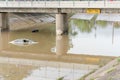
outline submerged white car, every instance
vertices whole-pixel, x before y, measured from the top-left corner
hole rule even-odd
[[[30,45],[35,44],[39,43],[37,42],[35,42],[29,39],[23,38],[21,39],[17,39],[10,42],[9,43],[20,46]]]

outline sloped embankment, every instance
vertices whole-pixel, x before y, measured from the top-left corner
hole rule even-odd
[[[30,28],[35,27],[39,27],[39,26],[44,24],[47,23],[53,23],[55,20],[54,15],[42,14],[29,14],[31,13],[25,14],[23,13],[19,14],[15,13],[17,14],[10,14],[9,17],[9,22],[10,30],[17,30]]]
[[[120,58],[116,58],[116,59],[110,62],[106,65],[96,71],[92,74],[85,78],[87,79],[84,80],[120,80]]]

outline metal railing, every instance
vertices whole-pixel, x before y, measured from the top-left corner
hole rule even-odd
[[[0,0],[0,7],[9,7],[14,8],[12,7],[17,8],[17,7],[20,8],[18,7],[23,8],[35,8],[33,7],[38,8],[120,8],[120,1],[118,0]]]

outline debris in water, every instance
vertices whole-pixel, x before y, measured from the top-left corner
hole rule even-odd
[[[34,30],[32,30],[33,33],[38,32],[40,31],[37,29]]]
[[[35,44],[39,43],[37,42],[35,42],[29,39],[23,38],[21,39],[17,39],[10,42],[9,43],[20,46],[30,45]]]

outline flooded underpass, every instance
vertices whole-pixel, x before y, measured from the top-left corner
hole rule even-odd
[[[33,25],[34,27],[27,28],[23,29],[21,29],[22,25],[24,25],[27,23],[22,23],[26,21],[24,20],[20,17],[23,21],[21,21],[21,25],[20,28],[18,28],[20,24],[13,26],[13,24],[11,24],[11,30],[9,31],[2,31],[0,34],[0,80],[52,80],[77,80],[89,73],[92,72],[117,57],[119,56],[120,49],[119,51],[120,44],[119,46],[120,38],[119,34],[120,32],[120,27],[119,22],[103,21],[95,21],[94,18],[88,20],[84,19],[72,19],[74,18],[69,19],[69,34],[67,35],[58,35],[58,37],[55,33],[55,26],[54,21],[52,16],[52,22],[41,24],[39,22],[39,25],[35,24]],[[9,43],[17,39],[28,39],[38,43],[37,44],[23,45],[18,45]],[[35,29],[39,30],[38,31],[38,32],[33,33],[32,31]],[[17,17],[15,16],[11,16],[15,19]],[[95,14],[95,18],[96,20],[96,16]],[[42,22],[44,21],[43,19]],[[31,23],[32,25],[32,20]]]
[[[0,60],[1,60],[0,64],[1,63],[0,67],[1,77],[5,78],[2,80],[34,80],[32,79],[41,80],[56,80],[63,77],[66,80],[76,80],[78,79],[89,72],[93,70],[98,68],[98,66],[96,65],[83,64],[71,63],[62,62],[50,61],[36,60],[26,59],[10,58],[1,57]]]

